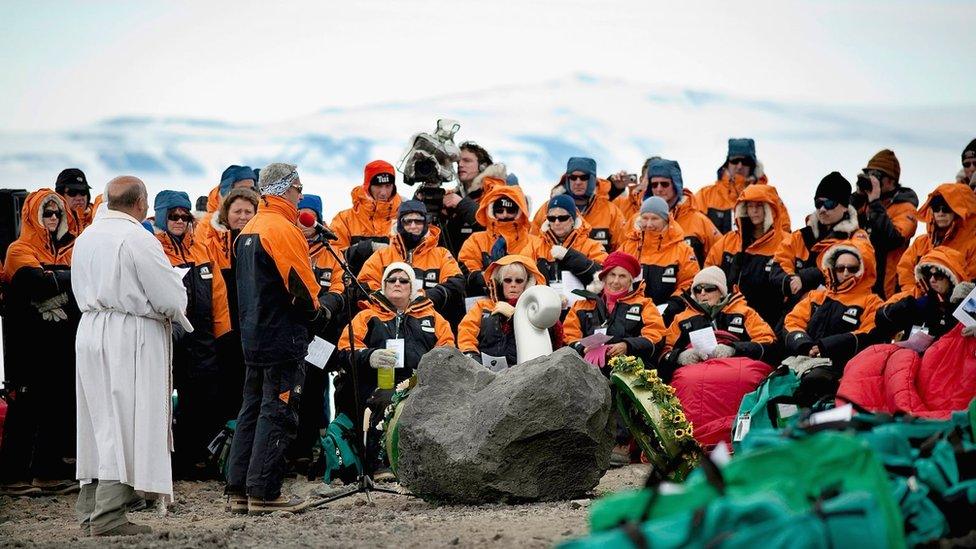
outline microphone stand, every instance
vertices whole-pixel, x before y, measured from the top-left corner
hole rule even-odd
[[[363,423],[364,409],[360,399],[359,388],[359,374],[355,362],[355,342],[352,324],[354,309],[353,305],[356,289],[364,295],[370,294],[356,279],[341,254],[336,252],[327,239],[323,238],[321,233],[317,233],[317,239],[337,262],[343,273],[342,278],[345,289],[345,307],[348,318],[347,323],[347,333],[350,344],[348,355],[348,369],[352,380],[354,401],[354,415],[353,426],[356,434],[355,439],[356,450],[363,459],[363,466],[358,476],[356,485],[339,493],[318,499],[309,504],[307,508],[317,508],[338,500],[360,493],[364,493],[368,502],[372,503],[371,492],[376,492],[400,495],[407,495],[392,489],[377,487],[369,469],[371,460],[366,457]]]

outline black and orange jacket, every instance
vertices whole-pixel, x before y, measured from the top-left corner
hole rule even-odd
[[[603,245],[599,242],[589,237],[590,227],[583,217],[577,215],[573,230],[560,242],[558,238],[549,228],[549,220],[544,221],[541,230],[541,235],[544,241],[544,254],[537,257],[537,266],[549,283],[561,281],[562,271],[568,271],[578,278],[584,285],[589,284],[600,270],[602,263],[608,255]],[[552,254],[552,247],[558,245],[568,249],[562,260],[557,260]]]
[[[17,386],[33,385],[34,380],[44,384],[47,368],[72,368],[75,331],[80,316],[71,293],[70,265],[75,236],[69,229],[65,201],[53,190],[41,189],[27,195],[21,211],[21,233],[17,240],[10,244],[3,262],[3,277],[7,284],[4,294],[6,379]],[[35,305],[65,293],[70,300],[61,307],[69,316],[70,321],[45,322]],[[50,202],[56,204],[62,215],[53,236],[44,226],[42,216],[43,206]],[[43,363],[38,363],[41,349],[44,353]]]
[[[225,283],[221,272],[212,260],[204,243],[195,241],[191,225],[182,239],[157,229],[155,234],[172,266],[190,270],[182,277],[188,298],[186,314],[194,328],[193,332],[186,335],[181,342],[187,358],[190,375],[216,374],[218,370],[215,340],[231,330]]]
[[[744,190],[753,185],[766,185],[770,187],[775,198],[779,229],[788,234],[791,230],[790,219],[786,208],[775,189],[769,183],[765,174],[760,174],[753,183],[748,183],[746,178],[739,176],[730,179],[728,171],[723,168],[721,178],[713,184],[701,188],[694,195],[694,207],[707,215],[719,231],[724,234],[729,232],[734,228],[733,210]]]
[[[472,234],[462,246],[458,259],[466,278],[466,294],[470,297],[488,294],[483,271],[492,263],[491,252],[499,238],[504,238],[506,246],[505,255],[520,255],[531,258],[543,257],[546,246],[541,237],[530,232],[531,224],[527,212],[527,202],[521,189],[517,186],[494,185],[482,198],[476,219],[486,230]],[[495,219],[492,209],[493,203],[502,197],[507,198],[519,206],[519,213],[514,221],[507,222],[499,222]]]
[[[637,258],[642,267],[642,278],[644,282],[645,296],[650,297],[658,305],[668,303],[664,317],[669,321],[684,308],[684,301],[681,294],[690,288],[694,277],[700,270],[698,261],[691,246],[685,242],[682,228],[672,218],[663,232],[655,232],[641,228],[638,216],[634,221],[631,230],[624,239],[619,250]]]
[[[917,208],[919,203],[917,195],[911,188],[900,187],[889,193],[883,193],[881,198],[867,204],[860,226],[868,232],[873,247],[878,270],[874,290],[880,297],[892,296],[897,290],[897,269],[899,261],[908,248],[917,228]]]
[[[682,196],[671,209],[670,214],[681,227],[685,235],[685,241],[692,247],[699,262],[699,266],[702,266],[709,250],[719,239],[722,235],[709,218],[694,206],[694,194],[689,190],[684,188]],[[639,214],[641,203],[641,195],[629,193],[616,198],[615,202],[630,222]],[[627,208],[622,207],[618,201],[626,200]]]
[[[609,194],[611,183],[604,179],[597,179],[596,189],[588,204],[578,210],[590,227],[589,237],[599,242],[609,251],[615,250],[620,244],[627,230],[626,224],[627,219],[621,211],[610,201]],[[548,211],[548,200],[537,211],[533,217],[533,231],[540,232]],[[566,193],[564,174],[557,185],[553,187],[550,197]]]
[[[68,225],[69,231],[77,237],[86,228],[92,223],[96,205],[90,204],[84,208],[80,208],[69,210],[66,217],[68,221]]]
[[[418,366],[422,356],[436,346],[454,346],[454,336],[446,320],[434,310],[433,304],[424,296],[419,296],[410,303],[404,312],[398,314],[395,307],[378,291],[370,295],[367,308],[359,312],[352,321],[352,332],[355,339],[354,363],[359,370],[359,380],[360,390],[373,389],[377,386],[375,370],[370,367],[369,358],[375,350],[386,348],[386,342],[391,339],[404,339],[404,367],[394,369],[396,383],[410,378]],[[343,330],[336,348],[347,356],[352,348],[347,330]]]
[[[666,334],[666,328],[662,317],[654,303],[644,295],[643,283],[637,283],[635,288],[628,294],[618,299],[612,311],[608,311],[602,293],[576,289],[576,293],[585,298],[573,304],[567,315],[563,326],[566,343],[581,354],[585,352],[580,340],[595,333],[597,329],[606,329],[606,335],[613,337],[607,344],[624,342],[627,346],[627,354],[641,358],[648,367],[656,363],[656,358],[662,349]]]
[[[263,196],[256,215],[245,225],[235,243],[237,292],[242,344],[246,365],[260,366],[300,360],[305,357],[310,339],[308,325],[318,314],[318,295],[320,286],[312,269],[307,241],[296,223],[298,212],[296,206],[279,196]]]
[[[458,333],[458,347],[462,352],[472,355],[484,354],[495,357],[505,356],[508,364],[512,366],[517,365],[517,349],[512,318],[497,314],[491,314],[500,296],[501,289],[494,283],[488,283],[488,297],[480,299],[467,311],[459,326]],[[491,281],[495,272],[503,266],[518,263],[526,268],[529,278],[526,289],[534,285],[545,285],[545,278],[535,267],[529,258],[517,255],[508,255],[489,265],[485,272],[486,280]],[[551,338],[556,331],[550,330]],[[560,345],[553,345],[554,350]]]
[[[875,314],[884,302],[871,290],[876,278],[875,258],[869,244],[861,240],[849,240],[837,244],[824,252],[821,262],[827,288],[811,290],[785,318],[783,340],[788,355],[807,355],[814,345],[819,346],[820,356],[832,359],[834,369],[840,372],[851,357],[872,342],[870,335],[875,326]],[[838,255],[845,252],[852,252],[860,258],[861,270],[842,284],[838,284],[833,269]]]
[[[343,250],[362,241],[367,240],[374,242],[389,243],[390,228],[395,224],[398,210],[401,203],[401,197],[395,193],[389,201],[377,202],[369,193],[367,180],[363,185],[353,188],[351,195],[353,207],[339,212],[330,223],[330,227],[339,239],[334,244],[338,250]]]
[[[937,246],[943,246],[957,250],[963,257],[962,281],[976,279],[976,194],[966,186],[955,183],[946,183],[940,185],[928,195],[927,200],[918,211],[918,218],[926,224],[926,233],[916,237],[902,256],[897,266],[898,286],[901,290],[911,289],[915,284],[915,268],[922,256]],[[935,225],[930,205],[933,199],[940,195],[957,216],[952,224],[945,230],[938,230]]]
[[[858,228],[857,211],[850,205],[844,218],[832,227],[824,227],[819,223],[815,212],[807,216],[805,227],[793,232],[785,238],[776,252],[775,259],[770,275],[770,280],[780,293],[787,298],[787,308],[799,301],[806,292],[824,285],[825,280],[819,265],[820,255],[830,247],[844,240],[857,239],[868,240],[868,233]],[[796,295],[791,297],[789,278],[798,275],[802,282],[802,290]]]
[[[405,262],[414,268],[417,279],[421,281],[425,295],[431,300],[435,308],[440,314],[457,322],[463,314],[463,301],[465,280],[458,263],[447,249],[438,245],[440,236],[440,228],[433,226],[429,226],[427,233],[419,244],[412,250],[407,250],[402,238],[394,229],[390,234],[390,245],[372,254],[364,264],[357,279],[371,291],[382,290],[383,286],[382,276],[386,267],[394,262]],[[453,309],[452,314],[447,313],[449,305]]]
[[[914,270],[914,287],[903,291],[889,298],[877,312],[873,334],[875,342],[887,342],[903,331],[905,340],[914,329],[921,329],[937,339],[956,326],[958,321],[953,315],[956,305],[949,302],[949,296],[943,296],[932,290],[923,274],[927,269],[935,269],[943,273],[951,282],[950,293],[952,287],[964,280],[964,268],[966,264],[963,254],[955,249],[943,246],[937,246],[921,257]]]
[[[723,331],[738,339],[730,344],[735,350],[735,356],[742,356],[774,364],[778,363],[779,355],[777,340],[773,330],[754,309],[749,306],[742,294],[732,293],[727,296],[725,304],[713,317],[695,300],[689,295],[684,296],[688,305],[686,309],[676,316],[668,328],[659,372],[666,380],[678,368],[678,355],[690,345],[690,332],[706,328]]]
[[[720,267],[725,273],[729,289],[740,292],[769,325],[776,325],[782,316],[784,303],[783,294],[771,287],[769,282],[775,254],[786,236],[780,228],[779,212],[776,206],[778,199],[775,189],[768,185],[750,185],[740,194],[735,210],[736,231],[727,233],[711,248],[704,265]],[[752,229],[746,213],[746,202],[759,202],[764,205],[765,215],[763,228],[765,232],[753,240]]]

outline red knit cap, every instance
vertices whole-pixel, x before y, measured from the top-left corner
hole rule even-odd
[[[388,162],[381,160],[375,160],[365,165],[363,188],[368,192],[371,183],[377,183],[372,179],[375,177],[382,174],[389,174],[389,180],[382,183],[395,183],[395,174],[394,167]],[[379,179],[382,181],[383,177]]]
[[[619,251],[615,251],[607,256],[606,260],[603,263],[603,269],[597,276],[602,280],[609,271],[616,267],[622,267],[635,278],[641,273],[641,267],[639,261],[632,255]]]

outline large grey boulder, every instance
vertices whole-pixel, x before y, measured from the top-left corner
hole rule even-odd
[[[504,501],[546,501],[577,498],[594,488],[608,467],[613,442],[610,427],[611,395],[608,381],[597,369],[583,361],[573,350],[566,348],[495,374],[453,348],[440,347],[426,354],[419,364],[418,383],[408,397],[398,423],[399,449],[398,479],[414,494],[428,500],[474,503]]]

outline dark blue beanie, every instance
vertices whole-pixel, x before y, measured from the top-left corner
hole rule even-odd
[[[318,195],[310,194],[303,194],[303,197],[298,204],[298,209],[310,209],[314,211],[319,223],[323,222],[322,215],[322,200]]]
[[[595,159],[584,157],[571,157],[567,163],[565,187],[568,193],[570,190],[570,183],[568,178],[571,173],[575,171],[580,171],[589,175],[589,179],[585,196],[590,198],[595,193],[596,187],[596,170],[597,168]]]
[[[185,208],[188,212],[192,212],[192,207],[191,202],[187,193],[180,191],[164,190],[157,194],[154,200],[155,220],[154,224],[159,229],[165,232],[167,228],[166,224],[169,211],[174,208]]]
[[[683,192],[683,181],[680,166],[677,161],[658,158],[651,160],[647,170],[647,177],[649,182],[651,177],[667,177],[671,180],[676,192],[676,200],[680,200]],[[645,191],[644,198],[653,196],[652,188],[649,184]]]
[[[221,176],[220,185],[220,192],[221,196],[226,196],[232,188],[234,183],[242,180],[253,179],[257,183],[258,179],[258,175],[256,171],[247,166],[232,165],[225,169]]]
[[[562,194],[551,198],[548,204],[547,211],[556,208],[561,208],[567,211],[572,217],[575,220],[578,214],[578,210],[575,202],[569,194]]]
[[[730,138],[728,141],[728,152],[726,160],[735,157],[746,157],[751,159],[753,163],[757,162],[755,143],[753,139],[749,138]]]

